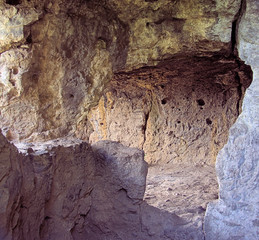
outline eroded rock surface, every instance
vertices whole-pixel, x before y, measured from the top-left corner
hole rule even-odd
[[[0,159],[1,167],[0,189],[1,193],[0,198],[1,210],[0,239],[7,239],[83,239],[87,238],[92,239],[130,239],[134,234],[143,235],[140,226],[140,204],[144,196],[147,166],[143,159],[143,154],[141,150],[126,148],[120,144],[111,142],[101,142],[96,144],[93,151],[89,144],[85,143],[65,148],[61,146],[52,149],[49,154],[38,155],[29,147],[27,155],[22,154],[1,135]]]
[[[176,240],[189,239],[199,240],[203,238],[202,221],[196,217],[195,222],[188,216],[179,216],[174,213],[147,204],[143,199],[145,189],[147,169],[147,164],[144,160],[143,151],[133,148],[126,147],[118,143],[107,141],[98,142],[91,147],[87,143],[83,143],[68,147],[59,146],[52,149],[46,154],[36,154],[32,148],[28,148],[27,155],[19,153],[14,146],[8,142],[1,134],[0,164],[1,168],[0,191],[1,216],[0,229],[0,238],[4,240],[29,239],[44,239],[48,240],[69,239],[81,240],[88,239],[128,240],[135,239],[167,240],[172,239]]]
[[[249,84],[249,78],[243,64],[231,57],[237,45],[240,58],[253,67],[254,80],[245,97],[242,114],[231,130],[228,143],[218,157],[217,168],[220,185],[219,201],[211,204],[206,214],[205,230],[207,239],[257,239],[258,233],[258,76],[258,0],[177,1],[147,0],[98,1],[88,0],[0,0],[0,126],[9,140],[29,142],[76,136],[84,140],[113,139],[145,150],[147,159],[151,163],[182,162],[182,155],[186,162],[196,164],[213,163],[218,151],[226,141],[228,128],[240,113],[244,90]],[[174,214],[150,206],[140,200],[144,187],[129,173],[113,172],[114,161],[120,159],[116,156],[111,158],[111,165],[85,143],[68,147],[58,147],[46,154],[38,155],[30,149],[27,156],[22,155],[1,136],[0,201],[1,205],[0,234],[3,239],[82,239],[86,237],[93,239],[147,239],[195,239],[199,240],[204,237],[200,222],[190,223]],[[144,174],[145,164],[128,165],[123,154],[119,166],[130,168],[143,166],[135,173]],[[103,157],[113,153],[114,143],[104,142]],[[171,59],[168,69],[163,69],[159,64]],[[145,68],[136,73],[135,68],[157,66],[157,68]],[[179,113],[182,111],[187,116],[188,125]],[[133,186],[138,186],[139,190],[124,182],[133,180]],[[118,151],[127,152],[123,147],[118,147]],[[191,57],[182,62],[182,56]],[[162,68],[166,76],[159,75]],[[203,67],[207,60],[209,68]],[[117,122],[117,116],[123,121]],[[145,175],[139,178],[144,181]],[[110,81],[110,86],[104,91]]]
[[[94,130],[89,139],[91,143],[104,139],[122,142],[125,146],[136,147],[145,151],[145,160],[151,164],[164,164],[187,163],[199,165],[213,164],[219,151],[227,141],[228,135],[228,130],[232,125],[241,111],[243,96],[246,88],[251,84],[251,71],[249,67],[233,58],[226,58],[219,56],[202,57],[194,56],[179,56],[174,59],[160,64],[154,68],[144,68],[130,72],[117,74],[108,86],[97,107],[93,108],[88,116]]]
[[[258,197],[259,195],[259,137],[259,123],[258,119],[259,109],[258,99],[259,93],[259,74],[258,29],[259,23],[257,18],[259,11],[259,5],[258,1],[246,0],[246,8],[240,23],[240,30],[238,36],[238,48],[240,56],[252,67],[253,73],[253,82],[246,92],[244,99],[242,112],[238,119],[230,130],[229,139],[227,144],[221,151],[217,159],[216,167],[220,185],[219,200],[210,204],[206,213],[205,224],[206,239],[212,240],[217,239],[229,240],[230,239],[254,240],[258,239],[259,233],[259,201]]]
[[[87,120],[87,115],[91,107],[97,104],[107,83],[111,79],[114,72],[133,69],[148,65],[156,65],[161,61],[172,57],[176,54],[193,54],[206,55],[210,52],[229,55],[233,48],[231,39],[232,29],[232,22],[236,21],[241,4],[240,0],[211,1],[187,0],[175,1],[143,1],[137,0],[125,1],[106,1],[102,0],[94,1],[71,0],[17,1],[8,1],[0,0],[1,17],[0,62],[1,75],[0,90],[0,105],[1,109],[0,126],[9,140],[42,141],[75,134],[84,139],[91,131],[91,126]]]

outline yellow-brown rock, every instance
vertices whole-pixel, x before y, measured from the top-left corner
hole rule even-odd
[[[100,101],[98,106],[92,109],[88,117],[94,130],[90,137],[90,142],[95,142],[101,140],[109,140],[118,141],[128,146],[143,149],[145,153],[145,160],[151,164],[182,163],[187,162],[200,165],[207,164],[213,164],[219,151],[227,141],[228,130],[235,121],[240,112],[244,92],[251,82],[251,70],[242,63],[239,63],[232,58],[212,57],[201,57],[186,56],[173,59],[154,68],[145,68],[135,71],[124,73],[116,74]]]
[[[156,65],[162,60],[170,58],[179,53],[197,53],[205,55],[209,52],[220,52],[228,56],[232,49],[231,42],[232,22],[237,18],[237,14],[240,7],[240,0],[232,1],[200,1],[196,0],[188,1],[184,0],[178,1],[142,1],[138,0],[108,1],[73,1],[69,0],[47,1],[2,1],[0,3],[1,18],[0,57],[1,80],[0,85],[1,126],[10,140],[24,140],[29,141],[49,139],[76,133],[84,139],[90,132],[87,116],[89,109],[97,104],[106,85],[111,79],[114,72],[129,70],[148,65]]]

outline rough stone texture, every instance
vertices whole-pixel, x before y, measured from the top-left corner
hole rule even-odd
[[[121,187],[119,190],[125,190],[129,198],[137,200],[142,200],[144,195],[146,184],[147,166],[146,162],[145,164],[139,159],[144,159],[144,152],[137,149],[130,148],[124,147],[122,145],[115,142],[106,141],[102,141],[92,145],[93,149],[104,159],[109,162],[107,167],[110,174],[116,176],[118,183],[114,182],[113,183]],[[115,181],[115,178],[111,181]],[[120,170],[123,169],[123,171]]]
[[[15,213],[16,208],[20,205],[16,202],[18,202],[19,194],[21,187],[21,179],[22,177],[20,171],[20,164],[17,160],[18,152],[14,146],[9,144],[2,134],[0,134],[0,207],[1,205],[0,212],[0,238],[2,239],[6,238],[7,239],[11,239],[11,233],[9,232],[17,223],[19,215]]]
[[[147,65],[156,65],[162,60],[170,58],[176,54],[183,53],[193,53],[206,54],[212,52],[229,55],[232,47],[231,43],[232,23],[238,16],[241,0],[209,1],[210,0],[153,1],[127,0],[119,1],[48,0],[40,1],[36,0],[10,1],[0,0],[0,29],[1,33],[0,40],[0,105],[1,109],[0,126],[9,140],[39,141],[75,134],[81,138],[86,138],[92,130],[86,115],[91,107],[97,104],[106,84],[111,78],[113,72],[128,70]]]
[[[76,131],[76,127],[84,117],[84,112],[88,111],[89,107],[95,104],[107,81],[111,78],[113,69],[116,69],[116,65],[123,61],[123,54],[127,40],[127,35],[120,21],[101,5],[97,9],[94,4],[90,4],[69,1],[65,3],[61,1],[46,1],[37,7],[39,13],[37,22],[32,22],[30,14],[25,14],[31,10],[34,14],[33,2],[5,8],[7,5],[1,4],[0,8],[6,11],[20,12],[14,16],[24,21],[19,20],[19,28],[24,31],[14,40],[15,44],[3,46],[9,50],[2,51],[0,58],[1,80],[0,86],[1,90],[1,128],[6,127],[5,132],[10,140],[29,139],[28,141],[49,139],[67,135]],[[9,18],[8,25],[4,24],[6,34],[1,35],[4,37],[3,42],[9,43],[4,40],[18,28],[16,21]],[[19,41],[23,36],[22,45],[16,46]],[[29,21],[30,25],[26,25]]]
[[[232,126],[241,110],[244,91],[250,85],[251,73],[250,68],[232,58],[226,58],[218,56],[203,57],[187,56],[177,57],[154,68],[145,68],[131,72],[116,74],[106,90],[97,107],[93,108],[88,117],[94,130],[89,139],[91,143],[104,139],[118,141],[127,146],[136,147],[145,151],[145,160],[151,164],[173,164],[183,162],[193,164],[213,164],[219,151],[227,141],[228,129]]]
[[[127,148],[117,143],[109,142],[97,143],[94,147],[94,153],[88,143],[83,143],[69,147],[54,147],[49,153],[41,155],[35,154],[31,147],[26,155],[20,153],[0,134],[0,161],[1,165],[0,192],[1,217],[0,228],[0,239],[7,239],[82,239],[97,239],[103,239],[104,235],[108,239],[130,239],[131,234],[142,234],[140,227],[140,203],[144,196],[147,166],[143,159],[143,151]]]
[[[240,1],[207,1],[189,0],[173,1],[169,0],[149,1],[136,0],[120,1],[113,0],[108,2],[122,21],[128,23],[130,32],[128,55],[126,65],[129,68],[139,67],[145,64],[151,65],[155,64],[160,60],[167,58],[178,52],[198,51],[201,52],[226,50],[229,46],[231,39],[232,23],[235,18],[240,6]]]
[[[158,166],[152,166],[148,168],[147,183],[144,200],[150,205],[178,215],[191,221],[193,224],[199,222],[200,228],[203,223],[203,219],[207,205],[211,201],[218,199],[218,185],[214,166],[194,166],[190,164],[175,164],[173,168],[168,168],[166,165],[157,167]]]
[[[218,198],[218,186],[214,166],[195,166],[185,163],[187,164],[174,164],[174,166],[169,168],[167,165],[149,167],[147,179],[147,185],[144,200],[150,205],[156,208],[152,209],[159,209],[167,212],[168,220],[167,218],[163,219],[164,222],[170,224],[170,213],[178,216],[182,218],[179,222],[180,223],[186,220],[190,235],[188,237],[183,231],[181,235],[183,239],[204,239],[203,228],[203,224],[205,212],[208,202],[209,202]],[[177,227],[176,230],[170,231],[171,236],[177,235]],[[154,221],[154,224],[161,220],[158,216]],[[150,232],[152,232],[152,225],[148,227]]]
[[[1,169],[4,175],[1,179],[1,194],[0,198],[2,214],[1,219],[6,219],[1,225],[0,239],[69,239],[71,229],[74,225],[77,218],[82,214],[87,214],[91,205],[90,194],[93,184],[92,180],[95,174],[95,159],[88,144],[83,144],[68,148],[60,147],[53,149],[53,152],[43,155],[35,155],[32,149],[28,149],[29,154],[26,156],[18,153],[14,146],[10,145],[1,134],[1,144],[2,146],[0,154],[1,166],[6,166],[6,169]],[[76,172],[77,178],[71,178]]]
[[[243,15],[239,25],[238,38],[238,50],[241,57],[246,63],[251,65],[253,72],[253,82],[246,92],[244,99],[242,113],[231,129],[228,142],[218,156],[216,165],[220,188],[219,196],[219,200],[210,204],[206,212],[205,225],[206,239],[211,240],[217,239],[228,240],[232,239],[239,240],[257,240],[259,235],[259,160],[259,118],[258,120],[259,108],[258,100],[259,94],[259,45],[258,30],[259,24],[258,20],[259,8],[259,1],[247,0]]]
[[[38,145],[29,145],[33,148],[27,148],[27,154],[21,154],[0,133],[0,164],[1,168],[0,189],[0,203],[1,207],[0,236],[1,240],[29,240],[33,239],[50,240],[64,239],[125,240],[137,239],[142,240],[179,240],[188,239],[199,240],[204,238],[200,221],[192,221],[188,218],[178,216],[174,213],[159,209],[149,205],[143,201],[147,170],[147,164],[144,160],[143,151],[132,148],[128,148],[118,143],[107,141],[97,142],[92,148],[87,143],[75,144],[69,147],[58,146],[51,149],[46,154],[40,154]],[[60,139],[59,143],[53,142],[54,146],[62,142]]]
[[[107,83],[111,80],[114,72],[128,71],[145,66],[154,66],[171,57],[177,62],[183,55],[213,58],[218,55],[224,56],[222,65],[229,65],[225,61],[233,52],[236,42],[240,58],[253,67],[254,80],[245,97],[242,114],[231,130],[228,143],[218,157],[217,168],[220,186],[220,199],[210,205],[206,214],[205,229],[207,239],[257,239],[258,235],[258,111],[258,76],[259,72],[258,47],[258,0],[215,0],[181,0],[175,1],[163,0],[124,0],[120,1],[66,0],[0,0],[0,125],[8,139],[30,141],[52,139],[73,134],[85,140],[97,126],[90,127],[88,111],[99,103],[102,109],[106,109],[107,99],[112,99],[114,92],[110,93],[99,102]],[[141,187],[135,191],[127,181],[132,180],[131,172],[114,174],[108,161],[97,156],[86,143],[67,148],[59,147],[51,153],[36,156],[30,148],[28,156],[22,155],[1,136],[0,202],[1,206],[0,233],[2,239],[104,239],[153,239],[198,239],[204,238],[201,226],[196,226],[173,214],[151,207],[139,200],[144,185],[134,179],[133,186]],[[153,125],[169,134],[171,130],[178,129],[181,137],[185,132],[181,129],[183,121],[177,119],[177,125],[170,126],[170,120],[158,118],[164,113],[176,114],[167,108],[173,99],[161,85],[174,89],[173,83],[147,84],[137,80],[130,88],[129,96],[121,94],[121,102],[127,102],[125,109],[136,110],[130,103],[141,97],[136,106],[142,110],[130,116],[137,125],[137,129],[119,132],[126,135],[130,133],[126,140],[133,144],[131,137],[137,136],[137,147],[154,151],[153,147],[162,149],[152,162],[156,162],[163,151],[163,142],[158,141],[152,130]],[[235,66],[234,75],[216,72],[221,86],[229,85],[234,92],[225,92],[227,100],[225,107],[231,111],[226,113],[232,123],[240,110],[243,91],[239,80],[246,77]],[[214,157],[220,147],[214,141],[222,137],[222,145],[227,134],[216,136],[211,128],[216,126],[211,117],[219,119],[217,110],[212,108],[210,119],[201,122],[213,139],[209,152],[203,148],[191,158],[206,156]],[[204,105],[196,96],[191,101],[199,112],[197,104]],[[173,146],[185,153],[184,141]],[[133,167],[126,163],[123,153],[119,166]],[[101,153],[106,157],[114,152],[109,148]],[[207,101],[214,107],[207,96],[201,94],[207,108]],[[149,135],[156,146],[147,146]],[[188,135],[191,141],[197,134],[195,130]],[[226,132],[228,123],[221,121]],[[204,81],[201,89],[211,84]],[[200,142],[207,141],[206,135],[202,136]],[[230,98],[236,98],[235,105]],[[138,88],[143,88],[139,96]],[[111,157],[112,162],[119,158]],[[138,170],[139,175],[146,171]],[[141,174],[140,179],[146,178]]]

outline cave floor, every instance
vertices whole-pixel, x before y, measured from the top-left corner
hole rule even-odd
[[[202,226],[204,216],[208,202],[212,201],[218,198],[218,185],[214,166],[194,166],[179,164],[172,167],[164,166],[150,166],[148,172],[146,190],[144,200],[150,205],[159,209],[173,213],[193,223]]]

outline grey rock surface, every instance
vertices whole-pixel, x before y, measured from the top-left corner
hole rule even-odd
[[[200,224],[194,223],[184,217],[180,217],[173,213],[149,205],[143,200],[147,170],[147,164],[144,160],[143,151],[135,148],[128,148],[116,142],[102,141],[97,143],[92,147],[86,143],[73,144],[72,146],[58,146],[48,150],[48,153],[42,154],[42,150],[34,152],[33,148],[39,150],[40,146],[29,146],[26,153],[21,154],[0,133],[0,164],[1,168],[0,189],[0,204],[1,208],[0,217],[0,240],[82,240],[88,239],[95,240],[148,240],[179,240],[188,239],[198,240],[203,239],[204,235]]]
[[[20,154],[14,146],[9,143],[1,133],[0,136],[0,204],[1,208],[0,217],[0,240],[33,239],[86,239],[104,239],[129,239],[132,234],[142,234],[140,227],[139,205],[144,196],[147,165],[144,161],[143,151],[127,148],[117,143],[108,142],[98,143],[93,152],[89,144],[83,143],[68,147],[57,146],[45,154],[36,154],[32,148],[28,148],[28,154]]]
[[[205,56],[209,54],[230,54],[235,42],[241,59],[251,66],[254,74],[253,81],[244,98],[242,113],[230,131],[228,143],[220,153],[216,165],[220,188],[219,200],[210,204],[207,210],[204,228],[207,240],[257,240],[259,233],[259,165],[258,160],[259,146],[259,75],[258,30],[259,0],[216,0],[170,1],[133,0],[89,1],[55,0],[8,1],[0,0],[0,105],[1,109],[0,124],[9,140],[46,140],[73,134],[86,140],[92,130],[87,118],[88,109],[97,104],[108,81],[112,79],[114,71],[129,70],[140,67],[157,65],[160,61],[182,54],[190,53]],[[126,240],[165,240],[200,239],[204,237],[200,227],[197,233],[187,222],[175,215],[146,205],[142,200],[145,188],[146,167],[142,152],[135,149],[127,149],[115,143],[103,142],[96,145],[93,149],[86,143],[65,147],[57,147],[45,154],[39,155],[29,148],[27,155],[23,155],[0,134],[0,239],[9,240],[65,239]]]
[[[219,196],[219,200],[210,204],[207,210],[205,220],[205,231],[207,240],[214,240],[218,239],[225,240],[259,240],[259,142],[259,103],[259,44],[259,22],[258,18],[259,12],[259,2],[255,0],[246,0],[246,7],[239,25],[238,36],[238,49],[240,57],[247,63],[251,65],[253,72],[253,81],[245,94],[242,112],[235,124],[231,128],[227,145],[223,148],[218,156],[216,166],[220,189]]]
[[[130,148],[126,147],[121,144],[116,142],[106,141],[100,141],[92,145],[92,147],[98,154],[102,158],[106,161],[102,163],[106,165],[107,170],[113,178],[112,180],[113,184],[116,184],[121,190],[126,191],[129,198],[137,200],[142,200],[144,196],[146,184],[146,179],[148,167],[147,163],[144,160],[144,152],[138,149],[134,148]]]

